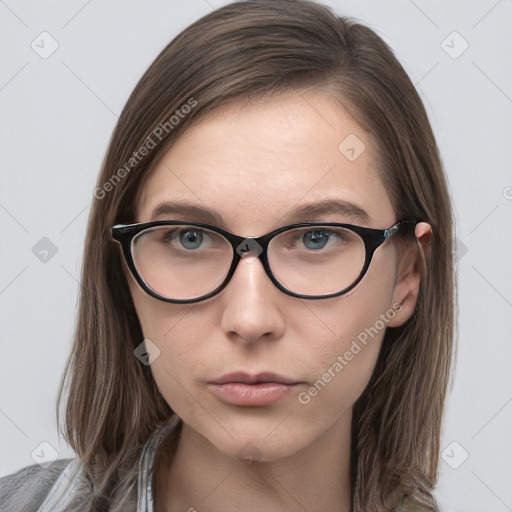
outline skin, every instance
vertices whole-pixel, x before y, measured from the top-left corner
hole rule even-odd
[[[359,333],[372,325],[395,304],[402,307],[386,325],[394,328],[407,320],[415,308],[420,279],[413,250],[400,253],[397,244],[387,242],[376,251],[369,269],[363,280],[348,294],[330,299],[306,300],[288,296],[275,287],[265,273],[260,261],[240,262],[230,283],[221,293],[205,301],[190,305],[168,304],[150,297],[130,278],[132,296],[145,338],[151,339],[162,352],[150,367],[161,394],[185,424],[171,468],[161,476],[166,483],[166,495],[157,497],[163,511],[271,511],[298,510],[349,511],[351,498],[349,468],[352,407],[369,381],[386,329],[382,329],[308,404],[301,404],[297,396],[312,386],[351,345]],[[366,226],[382,229],[390,227],[398,220],[376,170],[372,140],[354,120],[325,93],[311,91],[284,95],[249,105],[232,105],[214,113],[189,128],[170,149],[147,182],[137,206],[138,222],[151,221],[154,207],[162,201],[186,200],[220,213],[227,229],[242,236],[260,236],[280,226],[296,222],[285,215],[296,206],[334,197],[354,203],[368,212]],[[275,404],[257,407],[243,407],[226,404],[212,394],[205,382],[238,369],[251,373],[269,371],[306,383]],[[349,161],[338,149],[338,145],[350,134],[355,134],[367,147],[355,161]],[[332,213],[301,220],[360,223],[345,214]],[[421,223],[415,228],[420,247],[428,242],[431,226]],[[202,220],[174,215],[158,219]]]

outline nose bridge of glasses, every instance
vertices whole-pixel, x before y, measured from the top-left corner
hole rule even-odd
[[[261,257],[265,250],[267,245],[262,239],[265,237],[249,237],[243,238],[238,236],[236,241],[235,239],[233,246],[240,259],[247,263],[252,263],[257,259]],[[266,268],[264,261],[262,262]]]
[[[262,252],[262,248],[256,237],[246,237],[244,238],[240,237],[236,237],[238,238],[235,243],[235,249],[238,254],[242,257],[251,252],[259,254]]]

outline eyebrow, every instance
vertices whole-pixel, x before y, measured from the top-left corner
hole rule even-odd
[[[286,214],[280,221],[286,224],[311,220],[327,214],[339,214],[361,223],[370,223],[370,216],[364,209],[348,201],[337,199],[328,199],[296,207]],[[227,229],[224,220],[221,215],[217,212],[202,206],[183,200],[178,200],[173,202],[163,202],[158,204],[154,209],[151,216],[151,220],[156,220],[161,217],[171,217],[178,216],[185,220],[201,222],[218,226]]]

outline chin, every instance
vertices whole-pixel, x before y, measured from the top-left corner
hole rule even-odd
[[[248,463],[261,462],[270,462],[291,456],[307,446],[314,440],[312,435],[310,440],[305,433],[304,429],[295,428],[288,421],[284,421],[281,429],[279,426],[283,418],[271,421],[267,417],[266,421],[254,421],[249,418],[245,418],[241,421],[234,420],[229,423],[225,423],[226,429],[220,427],[212,428],[211,423],[202,430],[201,425],[189,425],[193,428],[221,453]]]
[[[215,447],[222,453],[226,455],[237,459],[248,464],[257,463],[257,462],[266,463],[286,458],[295,454],[301,447],[298,446],[294,439],[276,439],[274,443],[271,443],[262,436],[255,436],[250,439],[249,435],[246,439],[228,443],[223,443],[215,444]]]

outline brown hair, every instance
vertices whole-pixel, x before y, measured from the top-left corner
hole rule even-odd
[[[353,433],[353,512],[379,512],[393,508],[406,491],[435,506],[431,493],[437,481],[443,410],[452,356],[454,303],[454,276],[452,250],[452,212],[439,153],[425,109],[415,88],[391,50],[373,30],[352,19],[335,15],[329,8],[306,0],[256,0],[231,3],[198,20],[175,38],[156,58],[134,89],[117,123],[102,167],[88,223],[76,330],[72,351],[61,386],[59,402],[68,391],[65,436],[86,467],[94,492],[87,505],[97,509],[109,502],[112,510],[122,510],[136,483],[138,456],[150,433],[173,413],[156,387],[149,367],[140,363],[132,352],[144,340],[129,290],[119,248],[110,236],[113,224],[134,222],[137,198],[152,169],[179,135],[205,115],[232,102],[239,103],[311,87],[327,91],[367,130],[377,146],[380,172],[398,219],[416,219],[430,223],[433,231],[430,255],[414,315],[402,328],[388,329],[370,382],[354,408]]]

